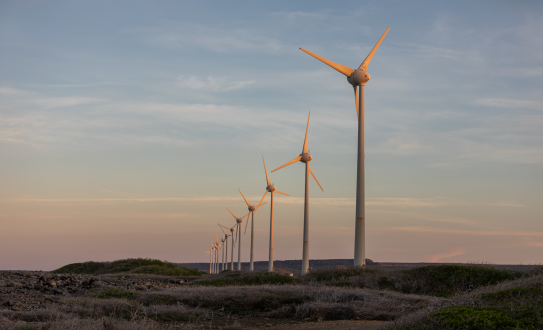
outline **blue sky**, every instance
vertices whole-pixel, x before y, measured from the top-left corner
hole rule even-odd
[[[542,3],[537,1],[410,1],[276,1],[272,2],[102,1],[1,1],[0,6],[0,205],[0,269],[52,269],[70,262],[138,257],[149,257],[181,262],[206,261],[205,247],[219,229],[216,223],[234,224],[225,207],[240,215],[246,211],[238,187],[255,203],[264,194],[265,180],[261,158],[263,154],[270,170],[297,156],[301,151],[307,114],[310,110],[309,147],[314,158],[311,165],[325,192],[310,182],[310,258],[353,258],[357,128],[353,93],[344,76],[300,51],[301,46],[340,64],[357,68],[388,26],[392,27],[367,69],[372,78],[366,86],[366,137],[367,257],[379,261],[481,261],[501,263],[540,263],[543,252],[543,132],[543,42]],[[301,259],[303,208],[303,166],[296,164],[270,175],[278,188],[292,197],[277,197],[275,238],[277,259]],[[256,260],[267,260],[269,207],[264,205],[256,215]]]

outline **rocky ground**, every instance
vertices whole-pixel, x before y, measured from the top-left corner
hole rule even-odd
[[[107,275],[97,276],[74,274],[54,274],[46,272],[20,271],[0,271],[0,309],[7,309],[15,311],[29,311],[46,308],[46,304],[57,302],[64,296],[85,296],[89,291],[104,287],[117,288],[125,290],[132,290],[143,291],[181,287],[189,284],[185,279],[175,277],[130,275],[132,276],[113,276]]]

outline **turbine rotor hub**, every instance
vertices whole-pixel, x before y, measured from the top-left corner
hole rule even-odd
[[[237,223],[241,223],[242,221],[241,217],[240,219],[239,217],[236,221]]]
[[[250,210],[251,212],[256,210],[256,207],[252,205],[248,208],[249,212]]]
[[[274,192],[276,189],[273,185],[269,185],[265,188],[270,192]]]
[[[365,71],[366,70],[357,69],[348,77],[347,78],[348,81],[351,85],[356,86],[363,84],[370,80],[370,74]]]
[[[308,153],[303,153],[299,155],[302,157],[300,161],[304,163],[306,163],[312,160],[312,156]]]

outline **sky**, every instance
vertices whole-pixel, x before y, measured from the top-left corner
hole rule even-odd
[[[372,78],[365,87],[366,135],[366,257],[378,262],[477,262],[507,264],[538,264],[543,262],[543,32],[542,1],[165,1],[63,1],[2,0],[0,8],[0,269],[52,270],[69,263],[143,257],[179,262],[206,262],[210,240],[223,233],[217,223],[232,227],[235,221],[225,208],[240,216],[248,213],[238,187],[252,203],[258,203],[266,188],[262,155],[270,171],[300,154],[310,110],[308,145],[313,158],[311,166],[324,191],[310,180],[310,259],[354,258],[357,126],[353,91],[343,75],[299,50],[301,46],[334,62],[357,68],[389,25],[390,29],[367,69]],[[304,168],[299,162],[269,175],[277,189],[291,196],[276,195],[274,210],[274,259],[302,259]],[[261,207],[255,215],[255,260],[268,260],[270,203]],[[242,237],[242,261],[249,261],[250,226]]]

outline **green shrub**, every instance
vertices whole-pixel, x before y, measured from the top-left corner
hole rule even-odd
[[[500,330],[539,329],[543,326],[542,319],[542,315],[543,309],[532,306],[525,306],[514,309],[504,308],[498,308],[491,306],[486,307],[466,306],[451,306],[431,314],[422,320],[413,325],[404,326],[399,329],[405,330],[426,329],[424,330],[439,329],[485,330]]]
[[[528,274],[518,271],[496,269],[492,267],[472,265],[467,266],[453,265],[440,265],[438,266],[426,266],[404,271],[403,272],[406,277],[403,281],[401,287],[394,287],[404,293],[409,293],[431,295],[443,297],[447,297],[483,286],[494,285],[507,280],[511,280],[527,276]]]
[[[512,304],[520,304],[524,302],[527,303],[541,305],[543,304],[543,283],[537,283],[524,287],[516,287],[511,289],[499,291],[494,293],[482,294],[479,296],[488,303]]]
[[[138,258],[134,259],[126,259],[109,262],[95,262],[91,261],[87,262],[70,264],[53,271],[53,273],[67,273],[90,274],[94,275],[105,274],[120,273],[132,271],[135,273],[151,274],[171,276],[200,276],[203,274],[199,270],[182,266],[178,266],[166,261],[164,261],[153,259]]]
[[[103,293],[95,295],[94,297],[97,298],[105,299],[116,298],[120,298],[129,299],[134,297],[138,295],[137,293],[130,291],[125,291],[121,289],[110,289]]]
[[[365,268],[361,267],[353,267],[345,269],[336,269],[338,268],[321,270],[312,271],[303,276],[303,280],[308,280],[315,279],[318,281],[330,281],[334,279],[339,279],[345,277],[345,278],[353,276],[359,276],[367,274],[372,274],[376,272],[375,270]]]
[[[252,285],[275,284],[290,284],[294,283],[294,279],[290,276],[286,276],[275,273],[251,273],[246,276],[242,276],[241,274],[232,273],[227,275],[229,277],[215,280],[203,280],[196,282],[201,285],[218,286],[241,285]]]

